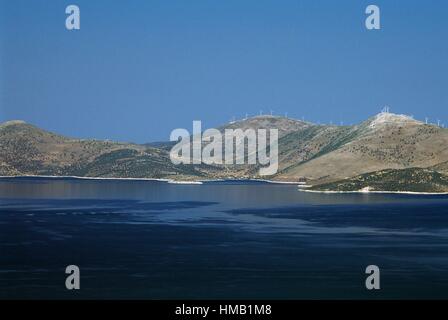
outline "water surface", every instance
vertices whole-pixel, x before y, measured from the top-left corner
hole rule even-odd
[[[387,194],[321,194],[300,192],[296,186],[253,182],[216,182],[199,185],[178,185],[155,181],[94,180],[34,178],[2,178],[0,182],[0,298],[18,299],[115,298],[134,299],[197,298],[310,299],[333,298],[341,299],[448,298],[448,197]],[[74,292],[65,289],[65,266],[76,264],[81,268],[81,290]],[[365,290],[365,268],[372,263],[381,268],[381,291]]]

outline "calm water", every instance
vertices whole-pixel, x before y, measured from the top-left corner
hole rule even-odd
[[[326,195],[299,192],[296,186],[258,183],[218,182],[199,185],[176,185],[163,182],[129,181],[102,181],[67,179],[22,178],[18,179],[0,179],[0,298],[148,298],[153,299],[176,298],[256,298],[260,299],[295,298],[448,298],[448,196],[375,195]],[[65,266],[76,264],[81,268],[81,290],[76,292],[65,290]],[[373,292],[365,289],[365,267],[372,263],[381,268],[381,290]]]

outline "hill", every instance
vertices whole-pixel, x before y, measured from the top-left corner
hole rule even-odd
[[[409,188],[413,183],[418,190],[426,178],[430,186],[424,188],[442,190],[444,177],[448,172],[448,130],[436,126],[423,123],[407,116],[383,112],[355,126],[319,125],[283,117],[267,116],[255,117],[230,123],[219,128],[222,132],[226,129],[268,129],[275,128],[279,130],[279,172],[271,177],[258,177],[258,165],[172,165],[168,154],[174,142],[161,142],[143,145],[108,141],[75,139],[59,135],[20,121],[11,121],[0,125],[0,175],[8,176],[21,175],[51,175],[60,176],[67,175],[96,177],[151,178],[170,178],[184,180],[227,178],[266,178],[283,181],[307,181],[310,185],[340,188],[348,188],[347,183],[351,183],[355,189],[361,186],[360,177],[367,178],[366,173],[372,183],[379,177],[387,178],[396,175],[409,178],[407,187],[405,182],[399,186]],[[435,186],[432,182],[436,177],[428,173],[439,174],[440,185]],[[417,172],[420,180],[412,180]],[[407,169],[412,170],[413,175],[408,175]],[[393,170],[384,175],[384,170]],[[375,187],[380,188],[380,180]]]
[[[381,191],[404,192],[439,193],[448,192],[448,176],[431,169],[412,168],[398,170],[390,169],[364,174],[351,178],[326,184],[319,185],[311,187],[310,190],[321,191]]]
[[[193,176],[202,176],[202,174],[193,167],[181,166],[175,166],[171,164],[168,152],[160,149],[128,143],[122,143],[107,141],[73,139],[52,133],[21,121],[11,121],[0,125],[0,175],[6,176],[23,175],[45,175],[62,176],[69,175],[99,177],[126,177],[157,178],[180,175],[184,177]]]
[[[432,125],[428,125],[406,116],[387,113],[381,113],[356,126],[348,127],[333,127],[311,128],[302,132],[290,134],[297,136],[286,137],[281,140],[281,150],[292,150],[296,155],[289,156],[289,160],[284,162],[285,166],[276,178],[280,179],[296,179],[303,177],[315,184],[335,181],[365,173],[388,169],[403,169],[413,167],[424,168],[434,166],[448,160],[448,130]]]
[[[235,121],[222,126],[218,128],[222,133],[226,129],[240,129],[244,130],[249,129],[256,129],[254,130],[263,129],[278,129],[279,138],[283,137],[288,134],[295,132],[297,132],[309,127],[314,126],[313,124],[307,122],[285,117],[265,115],[263,115],[241,120]]]

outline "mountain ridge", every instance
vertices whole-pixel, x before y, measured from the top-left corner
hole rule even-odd
[[[448,174],[448,130],[416,120],[408,116],[382,112],[356,125],[351,126],[321,125],[285,117],[269,116],[258,116],[226,124],[218,128],[221,132],[227,129],[279,129],[279,172],[268,179],[283,181],[305,181],[316,186],[332,183],[361,175],[384,170],[400,170],[412,168],[427,168],[443,175]],[[258,178],[258,165],[172,165],[169,156],[169,150],[173,143],[167,142],[140,144],[99,140],[70,138],[44,130],[20,120],[14,120],[0,124],[0,175],[5,176],[32,175],[77,176],[131,178],[167,178],[181,180],[201,180],[221,178]]]

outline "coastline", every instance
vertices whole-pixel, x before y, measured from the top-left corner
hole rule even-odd
[[[137,181],[150,181],[169,182],[172,180],[168,179],[146,178],[127,178],[105,177],[93,177],[71,176],[60,176],[38,175],[19,175],[17,176],[0,176],[0,179],[29,178],[38,178],[59,179],[69,179],[90,180],[116,180]]]
[[[198,181],[206,183],[213,182],[226,182],[231,181],[246,182],[244,181],[253,182],[261,182],[273,184],[280,184],[297,185],[302,186],[303,184],[297,182],[291,181],[281,181],[262,179],[250,179],[246,178],[242,179],[234,178],[231,178],[227,179],[203,179]]]
[[[274,184],[283,184],[296,185],[303,186],[303,184],[291,181],[279,181],[263,179],[238,179],[234,178],[230,179],[212,179],[190,180],[178,180],[163,178],[130,178],[108,177],[96,177],[74,176],[61,176],[39,175],[18,175],[16,176],[0,176],[0,179],[28,178],[37,178],[60,179],[68,179],[91,180],[106,180],[129,181],[152,181],[165,182],[170,184],[201,185],[204,183],[213,182],[220,182],[233,181],[246,182],[244,181],[253,182],[262,182]]]
[[[403,191],[378,191],[368,190],[347,191],[317,190],[309,190],[310,185],[302,184],[290,181],[279,181],[263,179],[230,179],[190,180],[192,181],[184,180],[178,180],[163,178],[128,178],[106,177],[93,177],[71,176],[60,176],[38,175],[19,175],[17,176],[0,176],[0,179],[29,178],[65,179],[89,180],[124,181],[151,181],[164,182],[169,184],[190,185],[203,185],[204,183],[233,181],[244,182],[262,182],[272,184],[297,185],[298,191],[301,192],[328,194],[397,194],[420,195],[448,195],[448,192],[425,192]]]
[[[356,191],[336,191],[324,190],[326,191],[313,190],[303,189],[299,188],[299,191],[304,192],[314,193],[329,194],[383,194],[398,194],[419,195],[448,195],[448,192],[439,192],[441,193],[433,192],[424,192],[402,191],[364,191],[360,190]]]

